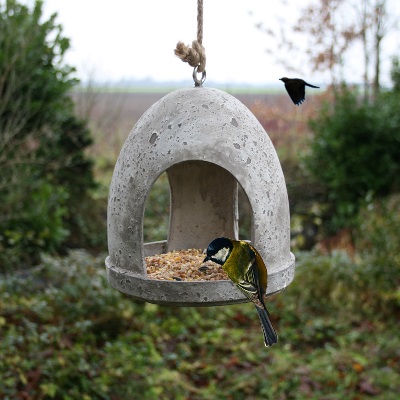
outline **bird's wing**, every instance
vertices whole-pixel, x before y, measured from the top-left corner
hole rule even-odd
[[[251,264],[248,269],[244,275],[244,280],[237,283],[238,288],[243,292],[248,299],[252,301],[255,305],[259,307],[264,308],[263,303],[263,296],[259,278],[258,267],[257,269],[256,259],[254,258]]]
[[[254,253],[255,261],[258,267],[257,269],[259,286],[260,290],[260,294],[263,298],[266,292],[268,283],[268,275],[266,266],[263,260],[263,259],[259,253],[254,247],[249,244],[250,247]]]
[[[285,87],[290,97],[295,105],[300,105],[305,99],[305,84],[298,80],[294,80],[294,79],[285,83]]]

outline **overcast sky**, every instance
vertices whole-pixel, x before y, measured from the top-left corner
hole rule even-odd
[[[96,80],[105,82],[126,79],[136,79],[151,78],[158,81],[191,79],[192,68],[178,59],[173,53],[176,43],[180,40],[188,44],[196,38],[197,20],[197,0],[44,0],[46,16],[57,11],[58,17],[57,21],[62,24],[65,36],[71,39],[71,47],[66,57],[66,62],[78,68],[78,77],[85,80],[93,73]],[[296,6],[283,11],[282,6],[283,0],[204,0],[204,43],[207,57],[207,79],[223,83],[249,83],[253,84],[276,83],[281,76],[293,75],[276,62],[274,56],[267,53],[266,49],[271,46],[271,39],[254,25],[260,22],[275,29],[278,25],[280,14],[284,14],[289,23],[295,22],[299,15],[299,9],[312,0],[307,0],[292,2]],[[319,83],[328,82],[328,75],[311,73],[311,66],[307,65],[307,59],[293,59],[293,66],[298,67],[306,80]],[[387,51],[393,53],[400,53],[400,42],[398,38],[388,42]],[[360,57],[355,57],[354,62],[346,72],[352,76],[361,69]],[[388,79],[389,58],[386,64],[383,80]]]

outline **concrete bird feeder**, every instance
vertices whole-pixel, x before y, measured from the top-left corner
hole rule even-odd
[[[108,213],[108,239],[109,255],[105,261],[109,283],[116,289],[132,297],[153,303],[183,306],[202,306],[232,304],[248,301],[230,280],[210,281],[173,281],[148,279],[146,271],[145,256],[192,248],[205,248],[212,239],[222,236],[238,238],[237,189],[240,184],[248,198],[252,213],[252,228],[250,241],[260,253],[268,268],[269,279],[267,295],[281,291],[293,280],[295,264],[294,257],[290,250],[290,221],[288,199],[284,176],[275,150],[267,134],[254,116],[244,105],[231,95],[216,89],[199,87],[178,90],[168,94],[148,109],[135,126],[124,144],[115,167],[109,194]],[[163,172],[167,172],[170,187],[171,203],[168,240],[160,242],[143,243],[143,222],[146,199],[155,181]]]

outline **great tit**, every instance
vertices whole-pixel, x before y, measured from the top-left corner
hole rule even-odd
[[[229,277],[249,300],[254,303],[260,319],[263,332],[265,345],[269,346],[277,342],[277,334],[271,323],[267,309],[264,302],[267,286],[267,270],[262,258],[255,248],[246,242],[238,240],[232,240],[224,237],[220,237],[213,240],[208,246],[204,262],[210,260],[221,265]]]
[[[313,88],[320,88],[310,84],[306,82],[302,79],[296,78],[290,78],[284,77],[279,79],[284,82],[287,91],[290,97],[295,105],[299,105],[303,103],[305,99],[305,86]]]

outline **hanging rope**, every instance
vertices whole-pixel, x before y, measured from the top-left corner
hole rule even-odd
[[[197,40],[192,41],[192,47],[185,45],[183,42],[179,41],[174,51],[175,55],[179,57],[183,61],[189,63],[189,65],[195,68],[200,73],[205,71],[206,61],[205,49],[202,44],[203,36],[203,0],[198,0],[198,5],[197,12],[198,10],[197,21]]]

